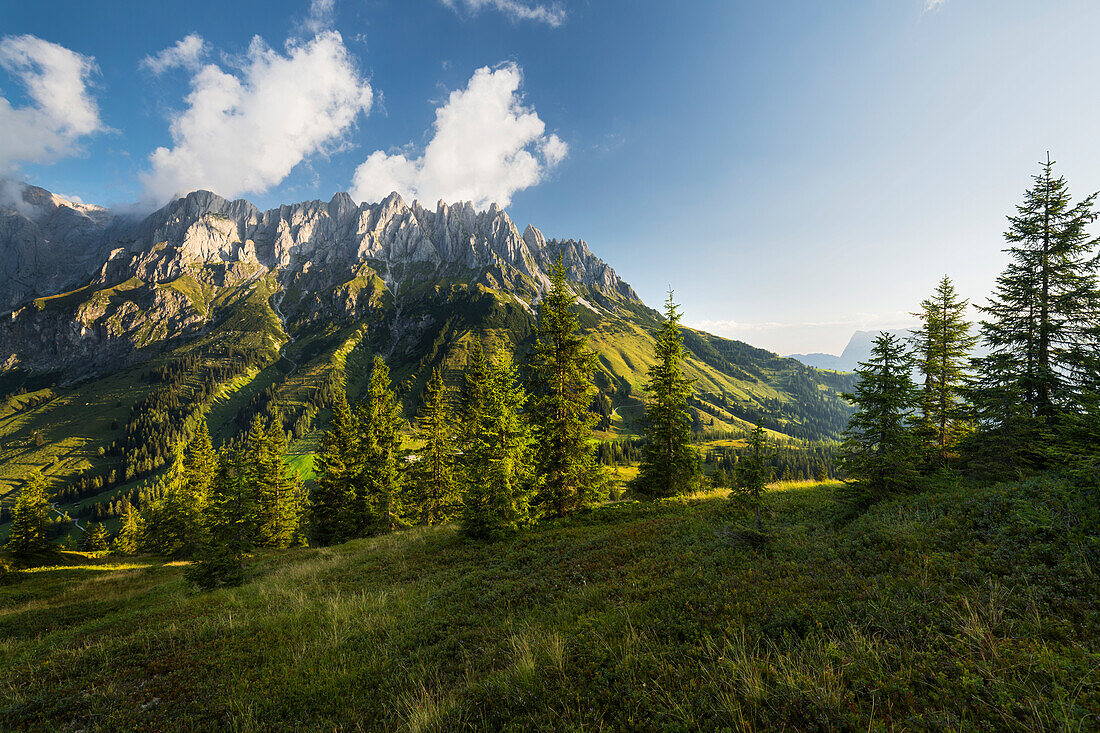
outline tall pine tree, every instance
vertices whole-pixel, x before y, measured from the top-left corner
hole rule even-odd
[[[762,531],[761,508],[762,495],[775,474],[771,464],[774,454],[769,451],[767,441],[767,434],[764,428],[758,423],[749,434],[748,451],[741,456],[736,466],[734,495],[746,501],[754,510],[756,532]]]
[[[123,512],[123,522],[118,534],[112,544],[112,550],[121,554],[132,555],[138,551],[142,540],[142,524],[140,515],[127,499]]]
[[[360,510],[365,521],[364,530],[369,533],[383,533],[392,531],[404,525],[403,512],[403,461],[400,449],[402,417],[400,404],[392,388],[388,368],[381,356],[375,356],[364,399],[357,409],[357,419],[359,435],[358,449],[360,474],[358,484],[362,493],[360,497]]]
[[[841,466],[859,509],[889,495],[914,487],[917,481],[915,437],[911,423],[912,413],[917,404],[917,393],[911,377],[912,359],[899,338],[883,331],[875,340],[871,356],[856,369],[858,379],[854,393],[844,396],[858,407],[846,429],[840,451]]]
[[[19,494],[13,508],[12,523],[5,549],[18,558],[24,558],[48,551],[52,546],[47,536],[49,503],[47,496],[45,478],[38,469],[33,469],[20,488]]]
[[[204,417],[199,420],[187,444],[183,467],[190,483],[190,491],[194,499],[200,503],[204,503],[211,483],[217,471],[218,463],[217,453],[213,448],[206,419]]]
[[[587,339],[579,333],[579,323],[573,308],[577,299],[566,285],[566,272],[560,257],[550,271],[550,288],[541,304],[535,344],[530,359],[532,393],[530,413],[534,418],[538,445],[535,462],[540,484],[536,499],[545,514],[552,517],[561,517],[598,501],[607,481],[605,471],[597,464],[594,449],[590,444],[591,434],[598,417],[591,409],[596,390],[591,381],[598,362],[596,354],[587,347]]]
[[[168,473],[168,480],[163,496],[148,507],[145,513],[142,544],[147,550],[171,556],[190,556],[200,544],[202,519],[210,484],[217,470],[217,455],[212,447],[206,421],[202,418],[195,428],[187,444],[178,445]]]
[[[949,277],[944,276],[931,297],[922,301],[920,312],[913,314],[921,320],[920,328],[912,333],[917,368],[923,378],[923,386],[920,397],[920,418],[918,424],[918,433],[925,442],[925,448],[932,464],[942,466],[947,464],[968,424],[962,409],[962,397],[969,375],[970,353],[978,338],[970,333],[971,324],[966,318],[967,300],[959,298]]]
[[[463,383],[460,398],[459,421],[464,440],[469,436],[465,435],[477,424],[477,418],[484,408],[486,388],[489,378],[491,369],[484,352],[483,346],[477,334],[471,333],[469,337],[471,341],[465,370],[463,376]]]
[[[89,529],[84,539],[84,545],[86,550],[92,552],[108,551],[109,534],[103,522],[95,522]]]
[[[358,520],[355,514],[356,500],[356,471],[355,458],[357,439],[354,419],[343,386],[337,389],[331,422],[321,439],[319,452],[315,460],[316,476],[311,501],[311,536],[314,542],[320,545],[328,545],[345,541],[355,536]]]
[[[290,473],[284,458],[287,447],[286,436],[277,417],[265,430],[260,417],[256,417],[245,441],[245,450],[251,474],[250,479],[255,485],[257,498],[257,531],[256,544],[260,546],[284,548],[298,542],[304,505],[301,485],[296,476]]]
[[[219,455],[218,468],[210,486],[208,507],[204,517],[202,543],[195,554],[196,560],[184,571],[187,579],[206,590],[222,585],[239,585],[244,579],[244,555],[252,549],[256,537],[258,496],[257,487],[251,479],[253,471],[249,464],[247,451],[240,445],[224,447]]]
[[[665,305],[665,319],[655,334],[655,363],[649,368],[647,388],[649,395],[643,422],[645,444],[639,472],[633,484],[637,492],[650,498],[667,497],[687,492],[696,487],[701,471],[699,457],[691,442],[691,416],[688,410],[688,399],[692,393],[693,381],[683,376],[682,365],[685,355],[679,322],[681,314],[670,289]]]
[[[1080,409],[1088,378],[1088,352],[1095,348],[1090,335],[1100,313],[1100,296],[1097,292],[1097,261],[1092,250],[1096,242],[1086,230],[1095,220],[1096,193],[1074,204],[1064,178],[1053,176],[1053,162],[1048,159],[1010,221],[1005,237],[1011,262],[998,278],[995,292],[982,312],[989,318],[981,322],[981,335],[992,353],[977,361],[978,373],[974,398],[979,427],[983,433],[975,445],[997,444],[999,458],[1022,469],[1041,466],[1056,447],[1060,419]]]
[[[449,402],[449,392],[440,371],[436,368],[427,383],[417,419],[417,440],[423,444],[412,472],[419,522],[430,525],[446,522],[454,517],[458,504],[457,484],[455,472],[455,463],[457,451],[456,438],[456,427]]]
[[[489,369],[481,394],[482,400],[469,410],[463,449],[463,486],[460,530],[465,536],[478,539],[494,539],[515,531],[528,522],[533,441],[530,427],[522,411],[527,397],[517,382],[514,366],[507,354],[501,354]]]

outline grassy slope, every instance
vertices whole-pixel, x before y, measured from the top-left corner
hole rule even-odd
[[[111,430],[112,421],[117,419],[120,426],[126,422],[131,404],[155,389],[156,385],[140,379],[141,367],[124,370],[110,376],[72,388],[48,388],[9,400],[0,406],[0,496],[10,499],[28,472],[38,467],[49,477],[70,476],[103,462],[98,458],[97,449],[122,436],[121,430]],[[28,406],[28,398],[44,399],[43,403],[32,407]],[[38,432],[42,434],[43,444],[37,446],[34,436]]]
[[[11,503],[21,482],[32,468],[39,468],[55,486],[89,468],[105,469],[119,464],[117,458],[99,456],[98,449],[123,436],[121,429],[111,430],[113,420],[124,426],[133,404],[162,386],[142,378],[144,372],[193,353],[201,354],[216,347],[250,348],[274,360],[286,338],[278,319],[268,304],[274,290],[274,280],[270,276],[219,290],[186,275],[160,287],[186,290],[196,308],[225,307],[225,319],[211,332],[143,362],[104,377],[71,386],[44,388],[0,403],[0,501]],[[248,389],[257,372],[229,383],[219,403],[231,400],[236,392],[242,393],[237,401],[243,405],[255,390]],[[138,281],[131,281],[115,287],[94,292],[92,298],[132,289]],[[86,289],[44,300],[50,308],[53,300],[87,296]],[[42,433],[42,446],[36,443],[35,433]],[[30,400],[42,400],[42,404],[32,405]],[[197,386],[196,377],[187,382]],[[75,307],[70,301],[64,307]]]
[[[1095,496],[1082,499],[1039,479],[1029,485],[929,493],[884,503],[853,523],[837,523],[829,485],[791,485],[770,495],[768,516],[775,540],[764,551],[741,545],[729,528],[745,519],[717,495],[652,504],[607,506],[580,520],[539,528],[495,545],[464,544],[450,527],[424,528],[335,547],[262,555],[250,563],[251,580],[242,588],[198,595],[185,588],[180,567],[149,558],[123,561],[68,555],[68,566],[42,569],[0,587],[0,727],[163,730],[204,729],[370,730],[539,729],[1095,729],[1100,713],[1100,637],[1094,569],[1100,565],[1097,539],[1070,519],[1095,521]]]

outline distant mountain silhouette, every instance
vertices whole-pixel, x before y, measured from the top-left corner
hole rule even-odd
[[[812,367],[840,371],[853,371],[859,363],[867,360],[870,356],[874,340],[880,332],[879,330],[869,330],[867,331],[856,331],[840,356],[823,353],[799,354],[792,354],[787,358],[792,358]],[[909,329],[887,329],[887,332],[904,339],[909,337],[910,333]]]
[[[814,368],[847,372],[854,371],[860,363],[865,361],[870,357],[874,340],[881,331],[876,330],[856,331],[840,356],[825,353],[791,354],[786,356]],[[911,335],[910,329],[885,329],[901,339],[908,339]],[[974,358],[988,355],[989,349],[980,342],[972,351]],[[972,329],[972,333],[978,333],[976,324]]]

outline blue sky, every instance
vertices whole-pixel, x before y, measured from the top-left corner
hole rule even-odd
[[[433,202],[438,195],[503,201],[519,227],[534,223],[550,236],[583,238],[653,305],[671,284],[690,324],[779,351],[840,351],[855,329],[899,327],[946,272],[971,299],[982,302],[1000,268],[1003,225],[1048,149],[1078,196],[1100,188],[1096,82],[1100,4],[1092,0],[871,0],[864,2],[698,2],[479,0],[199,2],[182,3],[4,3],[0,8],[0,137],[0,165],[6,174],[89,202],[113,205],[160,201],[176,190],[199,185],[267,207],[348,190],[364,200],[391,186]]]

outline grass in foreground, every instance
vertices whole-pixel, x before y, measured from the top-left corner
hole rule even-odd
[[[25,574],[0,588],[0,728],[135,730],[284,730],[627,729],[644,730],[1095,729],[1100,722],[1100,637],[1096,569],[1100,567],[1095,501],[1044,479],[1022,485],[970,490],[955,488],[884,503],[852,523],[837,522],[829,484],[786,487],[769,496],[770,543],[760,549],[735,541],[743,518],[719,493],[649,505],[621,503],[492,545],[465,544],[451,528],[424,528],[335,547],[259,556],[250,565],[252,580],[241,588],[200,595],[186,588],[179,567],[148,558],[90,558]]]

